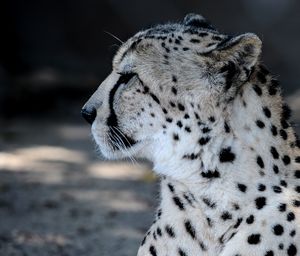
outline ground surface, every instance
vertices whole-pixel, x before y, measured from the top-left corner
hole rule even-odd
[[[18,120],[6,124],[5,128],[1,127],[0,146],[3,150],[0,154],[0,256],[20,255],[39,256],[50,255],[69,256],[124,256],[135,255],[140,242],[147,228],[151,224],[154,213],[154,207],[157,196],[157,188],[146,165],[133,165],[126,163],[107,163],[97,159],[90,136],[89,127],[84,122],[80,124],[59,122],[46,122],[34,120]]]
[[[149,171],[149,167],[142,165],[134,165],[126,163],[108,163],[98,159],[90,135],[89,126],[79,119],[66,118],[57,120],[54,116],[41,119],[37,118],[16,119],[0,124],[0,256],[90,256],[132,256],[136,255],[139,244],[145,232],[153,220],[154,211],[158,196],[158,188]],[[288,97],[291,107],[295,110],[293,117],[299,135],[300,105],[300,93]],[[74,106],[74,110],[79,110],[80,106]]]

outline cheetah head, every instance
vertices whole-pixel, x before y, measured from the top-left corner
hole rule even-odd
[[[225,113],[219,110],[225,105],[229,105],[234,98],[240,86],[247,81],[252,69],[258,61],[261,49],[261,41],[256,35],[249,33],[236,36],[230,36],[220,33],[205,20],[202,16],[189,13],[181,23],[173,23],[161,25],[139,32],[121,46],[114,58],[112,72],[103,82],[83,107],[82,111],[83,115],[92,125],[92,134],[104,157],[111,159],[119,159],[130,156],[146,158],[154,162],[154,168],[157,172],[168,175],[170,171],[180,167],[179,161],[189,151],[196,151],[206,142],[205,137],[200,144],[196,129],[205,129],[205,121],[214,122]]]

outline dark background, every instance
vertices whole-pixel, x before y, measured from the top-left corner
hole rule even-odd
[[[23,114],[45,113],[57,106],[61,107],[61,102],[78,100],[83,102],[111,70],[111,58],[118,48],[119,42],[104,32],[112,33],[124,41],[139,30],[159,22],[180,21],[186,13],[193,12],[201,14],[213,22],[222,32],[234,33],[255,32],[264,42],[263,61],[279,78],[283,85],[285,95],[290,94],[299,88],[298,77],[300,70],[298,62],[300,50],[300,2],[296,0],[235,0],[227,1],[205,0],[154,0],[150,1],[130,0],[87,0],[83,1],[73,0],[31,0],[27,1],[17,0],[7,0],[3,2],[0,11],[1,22],[0,75],[0,94],[1,104],[0,113],[9,118],[19,116]],[[59,112],[55,114],[66,114]]]
[[[263,61],[281,82],[286,99],[294,111],[293,124],[299,135],[300,112],[299,60],[300,54],[300,0],[295,0],[107,0],[1,0],[0,5],[0,256],[135,256],[142,238],[153,220],[155,209],[158,203],[158,187],[150,166],[123,162],[108,163],[99,158],[91,138],[89,125],[81,118],[80,111],[85,102],[111,70],[111,60],[120,43],[104,31],[110,32],[124,41],[139,30],[160,22],[179,21],[189,12],[200,13],[211,21],[220,31],[235,34],[247,32],[255,32],[263,41]]]

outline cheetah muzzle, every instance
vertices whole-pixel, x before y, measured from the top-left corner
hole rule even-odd
[[[121,46],[114,58],[112,71],[84,106],[82,114],[92,125],[92,134],[102,154],[109,159],[119,159],[133,156],[150,160],[153,164],[153,169],[161,178],[160,204],[154,222],[144,238],[138,251],[138,256],[193,256],[197,255],[222,256],[247,256],[300,255],[300,157],[299,142],[289,122],[290,111],[282,99],[278,82],[260,62],[262,42],[255,34],[249,33],[231,36],[219,32],[200,15],[190,14],[180,23],[168,23],[139,32]]]

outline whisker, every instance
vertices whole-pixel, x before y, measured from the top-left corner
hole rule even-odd
[[[125,135],[119,128],[114,126],[113,128],[112,126],[112,128],[117,130],[121,136],[125,139],[130,146],[132,146],[130,142],[128,140]],[[131,155],[127,149],[127,148],[122,140],[121,140],[123,143],[125,147],[126,152],[127,150],[128,156],[129,158],[137,164],[137,160]],[[119,136],[118,137],[121,139]]]
[[[131,155],[127,149],[126,146],[121,138],[116,132],[114,129],[116,129],[117,131],[116,127],[111,127],[110,126],[111,130],[117,138],[116,138],[121,145],[119,145],[124,147],[121,149],[119,148],[123,154],[131,160],[132,164],[137,164],[137,162]],[[121,135],[126,139],[126,137],[124,137],[124,133],[123,135],[122,132],[118,130],[119,131],[120,135]],[[129,145],[131,146],[130,143]]]
[[[104,30],[103,32],[109,35],[118,41],[122,44],[124,43],[121,39],[109,32]]]

